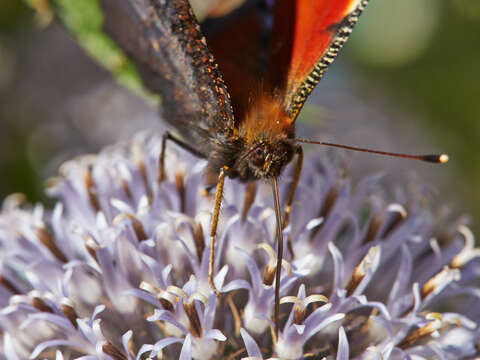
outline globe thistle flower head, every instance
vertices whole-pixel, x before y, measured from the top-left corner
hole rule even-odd
[[[281,313],[278,338],[273,330],[275,251],[275,219],[269,184],[258,183],[255,198],[245,198],[247,184],[227,181],[217,237],[214,281],[222,296],[217,297],[208,285],[209,229],[214,195],[204,189],[203,175],[206,163],[171,148],[166,157],[166,178],[159,178],[160,137],[139,134],[129,143],[112,146],[99,154],[77,158],[61,166],[59,177],[48,182],[48,193],[57,200],[53,209],[28,205],[20,194],[11,195],[4,202],[0,217],[0,359],[216,359],[235,358],[258,359],[425,359],[435,357],[451,360],[478,356],[480,310],[475,306],[480,295],[478,251],[465,217],[450,222],[448,213],[432,208],[425,187],[387,187],[376,174],[353,185],[338,157],[319,156],[307,157],[288,225],[282,232],[287,242],[280,283]],[[291,175],[288,168],[282,179],[281,196],[286,193]]]

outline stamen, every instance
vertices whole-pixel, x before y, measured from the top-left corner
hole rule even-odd
[[[407,213],[405,209],[402,205],[395,203],[389,205],[386,209],[387,214],[383,213],[374,214],[368,226],[368,229],[362,242],[362,243],[366,243],[370,242],[374,240],[378,237],[385,238],[407,217]],[[387,224],[383,230],[381,234],[377,234],[383,223]]]
[[[114,345],[107,341],[107,343],[102,346],[102,350],[105,354],[110,356],[111,357],[115,360],[128,360],[126,356],[115,347]]]
[[[180,298],[186,298],[189,296],[180,288],[176,286],[170,285],[168,285],[166,291],[175,295]]]
[[[122,179],[121,181],[122,189],[124,190],[125,194],[130,201],[134,200],[133,199],[133,197],[131,191],[127,182],[125,179]]]
[[[317,218],[321,218],[326,219],[336,201],[339,192],[340,184],[337,183],[329,189],[324,199],[321,207],[316,217]],[[310,236],[310,240],[313,240],[322,227],[325,221],[323,221],[312,231]]]
[[[267,243],[262,243],[256,246],[257,249],[263,249],[267,253],[268,261],[265,267],[264,276],[264,285],[270,286],[274,283],[277,261],[276,254],[271,246]],[[287,273],[289,276],[291,273],[291,266],[289,262],[282,258],[282,267]]]
[[[20,290],[16,288],[16,286],[10,281],[7,278],[0,274],[0,285],[4,287],[14,294],[17,295],[21,294]]]
[[[142,281],[139,288],[151,294],[156,296],[157,300],[160,302],[164,309],[172,312],[176,311],[174,306],[178,300],[176,296],[170,292],[157,287],[150,284],[144,281]]]
[[[306,317],[306,313],[308,305],[312,303],[319,302],[328,303],[328,298],[323,295],[319,294],[314,294],[302,299],[295,296],[286,296],[280,299],[280,304],[291,303],[295,304],[294,313],[294,323],[299,325],[302,324]]]
[[[204,295],[199,292],[195,292],[187,298],[187,300],[189,303],[193,303],[194,300],[196,300],[206,305],[208,304],[208,299]]]
[[[183,302],[183,306],[186,314],[189,320],[190,326],[190,330],[193,336],[200,338],[202,335],[202,328],[200,320],[198,314],[196,310],[195,303],[194,301],[190,302]]]
[[[29,297],[31,297],[31,302],[33,307],[34,307],[40,311],[43,312],[53,313],[54,312],[52,308],[46,304],[46,303],[41,297],[41,296],[40,292],[34,290],[29,293]]]
[[[149,181],[148,180],[147,172],[144,160],[143,159],[143,155],[139,145],[134,143],[132,147],[133,159],[137,166],[145,189],[145,193],[146,193],[150,203],[152,199],[152,192]]]
[[[452,269],[447,266],[445,266],[441,271],[429,279],[423,286],[421,290],[421,297],[424,298],[428,296],[438,288],[443,286],[447,283],[453,280],[457,281],[460,280],[461,275],[459,269]]]
[[[2,207],[3,210],[9,210],[16,209],[20,207],[27,202],[27,198],[25,194],[21,193],[14,193],[9,195],[3,200]]]
[[[382,234],[382,238],[386,238],[398,225],[402,223],[402,221],[406,219],[407,215],[407,212],[405,208],[401,205],[397,203],[392,203],[394,204],[390,204],[387,208],[387,212],[389,213],[387,220],[389,223],[384,230]]]
[[[413,331],[402,341],[396,346],[404,349],[413,346],[418,343],[422,340],[431,335],[443,328],[443,327],[452,325],[457,326],[462,326],[459,318],[447,321],[443,321],[441,313],[430,313],[425,316],[426,320],[432,320],[422,327]]]
[[[75,227],[72,232],[82,238],[83,241],[86,249],[90,256],[96,261],[97,261],[96,254],[96,252],[100,247],[96,240],[89,234],[88,234],[80,227]]]
[[[121,213],[114,218],[112,223],[116,226],[123,220],[127,219],[131,221],[131,224],[134,231],[136,235],[138,241],[140,242],[148,239],[148,237],[145,232],[144,228],[142,224],[136,217],[131,214],[125,213]]]
[[[363,244],[369,243],[375,239],[379,230],[384,219],[383,215],[381,214],[377,214],[373,215],[368,226],[368,230],[365,235],[364,239],[362,241]]]
[[[185,190],[184,177],[185,175],[181,172],[176,172],[174,177],[175,181],[175,185],[179,194],[180,202],[180,211],[181,213],[185,213],[185,205],[186,201],[185,196],[186,192]]]
[[[69,261],[68,260],[61,250],[58,247],[55,243],[52,234],[42,225],[41,227],[37,228],[35,235],[36,235],[38,239],[59,261],[63,263],[67,263]]]
[[[62,312],[68,320],[69,320],[73,327],[77,328],[78,326],[76,319],[78,318],[78,316],[73,306],[73,305],[69,299],[63,299],[60,308]]]
[[[87,192],[90,204],[96,213],[100,211],[100,207],[98,199],[96,195],[96,189],[92,174],[92,168],[93,167],[89,166],[84,176],[84,182]]]
[[[241,220],[242,218],[242,223],[245,222],[249,210],[254,203],[257,187],[255,180],[247,183],[245,191],[245,196],[242,211]]]
[[[480,248],[475,248],[475,241],[474,236],[472,232],[468,227],[462,225],[457,228],[459,233],[463,235],[465,242],[464,248],[451,260],[450,267],[454,269],[463,267],[466,264],[473,259],[480,256]]]
[[[197,257],[197,259],[201,262],[202,257],[205,246],[205,240],[204,235],[203,228],[200,222],[197,222],[191,218],[185,215],[177,218],[174,223],[175,231],[180,232],[181,227],[185,226],[189,227],[190,232],[191,231]]]
[[[379,250],[378,246],[372,246],[369,250],[365,256],[360,263],[354,270],[352,275],[346,287],[347,292],[347,296],[351,296],[359,284],[363,279],[372,265],[376,255]]]
[[[202,255],[205,248],[205,245],[204,234],[202,226],[200,222],[196,222],[193,226],[193,238],[195,245],[197,257],[200,263],[201,261]]]

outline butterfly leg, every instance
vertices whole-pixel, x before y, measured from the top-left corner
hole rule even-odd
[[[209,258],[208,281],[210,286],[218,297],[220,293],[216,288],[213,281],[214,273],[214,251],[215,239],[218,222],[223,192],[223,189],[226,171],[229,169],[225,166],[220,170],[216,187],[215,199],[213,213],[211,221],[210,232],[210,254]]]
[[[296,190],[298,186],[299,181],[303,164],[303,156],[304,158],[303,150],[301,146],[296,146],[295,151],[296,155],[298,156],[293,173],[293,178],[291,183],[289,187],[287,198],[285,202],[285,210],[283,219],[282,228],[288,227],[290,213]]]
[[[167,140],[169,140],[176,144],[183,149],[200,158],[205,158],[205,155],[200,152],[190,145],[185,142],[179,138],[175,136],[168,131],[167,131],[162,135],[161,149],[159,163],[159,168],[157,176],[157,180],[159,183],[166,180],[165,163],[165,153]]]

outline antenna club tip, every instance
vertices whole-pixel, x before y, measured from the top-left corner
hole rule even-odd
[[[442,163],[447,163],[449,160],[449,156],[446,154],[441,154],[439,157],[439,162]]]
[[[447,163],[449,160],[449,156],[445,154],[436,154],[434,155],[424,155],[419,157],[418,159],[421,160],[428,162],[435,163],[441,163],[439,164]]]

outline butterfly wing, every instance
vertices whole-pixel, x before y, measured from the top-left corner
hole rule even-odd
[[[210,134],[220,132],[228,133],[233,131],[233,114],[227,90],[213,56],[208,49],[204,38],[187,0],[100,0],[104,13],[104,29],[135,62],[145,85],[148,89],[161,95],[164,118],[187,139],[201,148]]]
[[[212,35],[207,32],[207,39],[210,48],[217,59],[231,94],[235,113],[238,122],[243,121],[244,115],[257,100],[268,96],[276,101],[281,101],[289,119],[288,123],[293,123],[307,98],[324,74],[328,66],[332,63],[349,36],[368,0],[276,0],[272,6],[271,1],[259,0],[246,1],[245,6],[223,22],[223,26]]]
[[[278,53],[272,52],[272,65],[278,63],[277,67],[279,76],[275,82],[283,88],[285,102],[284,106],[292,121],[296,118],[304,103],[329,66],[333,62],[340,50],[347,40],[358,19],[369,0],[279,0],[276,2],[275,17],[272,39],[272,50],[276,47],[281,49]]]
[[[258,12],[260,1],[250,0],[239,18],[232,17],[214,36],[207,35],[208,45],[217,58],[231,94],[237,121],[241,121],[255,97],[262,93],[280,94],[286,112],[293,123],[308,96],[333,61],[350,34],[368,0],[277,0],[270,10],[273,17],[273,25],[268,33],[263,16]],[[209,50],[187,0],[100,0],[104,9],[105,29],[128,54],[136,61],[146,87],[162,96],[162,102],[165,119],[175,127],[187,138],[199,144],[211,133],[222,132],[229,134],[235,127],[233,112],[227,89],[212,54]]]
[[[236,120],[240,123],[251,106],[252,101],[259,92],[261,86],[266,83],[264,79],[268,68],[268,41],[269,29],[265,25],[272,18],[269,12],[261,7],[262,0],[248,0],[235,10],[221,17],[206,20],[201,24],[203,32],[206,36],[209,48],[213,53],[228,87]]]

